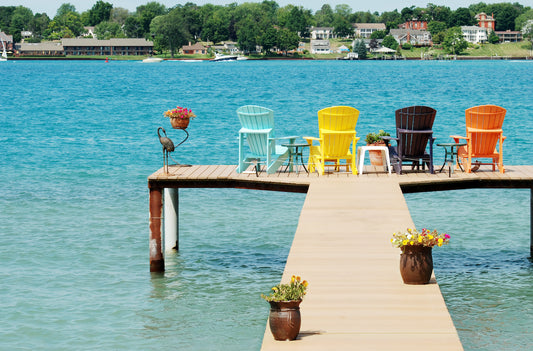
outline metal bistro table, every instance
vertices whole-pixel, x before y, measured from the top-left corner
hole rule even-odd
[[[454,161],[458,165],[460,169],[464,172],[460,162],[459,163],[457,148],[468,144],[465,142],[461,142],[457,143],[453,142],[447,143],[438,143],[437,146],[443,147],[445,151],[445,157],[444,162],[439,172],[442,172],[447,163],[449,167],[449,178],[453,172],[454,168]]]
[[[306,172],[306,173],[310,173],[309,172],[305,165],[303,157],[303,150],[305,147],[309,147],[309,143],[287,143],[281,145],[289,149],[289,161],[285,169],[286,172],[288,168],[291,172],[293,166],[295,166],[296,172],[298,174],[298,156],[300,159],[301,164]]]

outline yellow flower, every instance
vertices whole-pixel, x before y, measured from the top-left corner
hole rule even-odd
[[[418,238],[418,242],[421,243],[423,240],[422,236],[419,236]]]
[[[305,279],[302,283],[303,286],[306,287],[308,286],[308,283]]]
[[[414,245],[414,241],[410,241],[410,245]]]
[[[441,246],[444,240],[441,238],[440,239],[439,237],[438,242],[440,245],[438,246]]]
[[[428,237],[430,240],[434,238],[430,233],[428,236]]]
[[[294,283],[296,278],[294,275],[291,277],[291,283]]]
[[[272,287],[272,290],[275,292],[279,291],[278,290],[278,288],[276,287]]]
[[[403,243],[403,246],[407,245],[408,241],[409,240],[403,240],[402,245]]]

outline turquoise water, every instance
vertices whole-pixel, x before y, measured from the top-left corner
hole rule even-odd
[[[243,104],[259,104],[275,109],[278,135],[316,135],[316,110],[333,105],[348,104],[361,110],[357,130],[360,137],[378,129],[394,130],[394,109],[424,103],[438,110],[434,130],[439,141],[448,141],[448,135],[464,132],[464,109],[489,102],[507,108],[505,164],[533,164],[529,133],[532,127],[533,61],[429,62],[339,62],[333,61],[200,63],[166,62],[154,65],[137,62],[8,62],[0,65],[0,151],[0,229],[0,295],[1,307],[0,349],[83,350],[119,350],[168,348],[214,350],[259,350],[269,307],[259,296],[279,281],[305,195],[230,189],[186,189],[180,191],[180,253],[166,257],[167,270],[164,275],[148,273],[148,194],[146,177],[163,165],[156,129],[164,125],[173,141],[182,137],[162,116],[162,112],[177,105],[191,107],[199,117],[189,125],[190,139],[172,155],[183,164],[236,164],[238,122],[234,111]],[[529,190],[470,190],[406,195],[415,224],[448,231],[453,237],[451,246],[435,250],[436,274],[465,349],[518,350],[533,343],[527,329],[532,323],[533,278],[529,254]]]

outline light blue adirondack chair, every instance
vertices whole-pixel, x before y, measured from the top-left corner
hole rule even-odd
[[[242,127],[239,131],[239,162],[237,172],[242,174],[251,164],[258,166],[265,165],[268,174],[275,173],[280,166],[286,161],[289,156],[289,149],[276,143],[277,140],[285,140],[286,143],[294,143],[296,137],[291,137],[275,138],[274,133],[274,111],[265,107],[250,105],[246,105],[237,109],[237,113]],[[248,143],[249,151],[245,153],[245,143]]]

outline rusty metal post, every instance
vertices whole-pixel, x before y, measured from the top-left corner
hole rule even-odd
[[[164,272],[165,269],[164,264],[164,260],[162,252],[161,217],[162,217],[162,188],[150,188],[149,199],[149,219],[150,233],[149,242],[150,264],[150,272]]]

